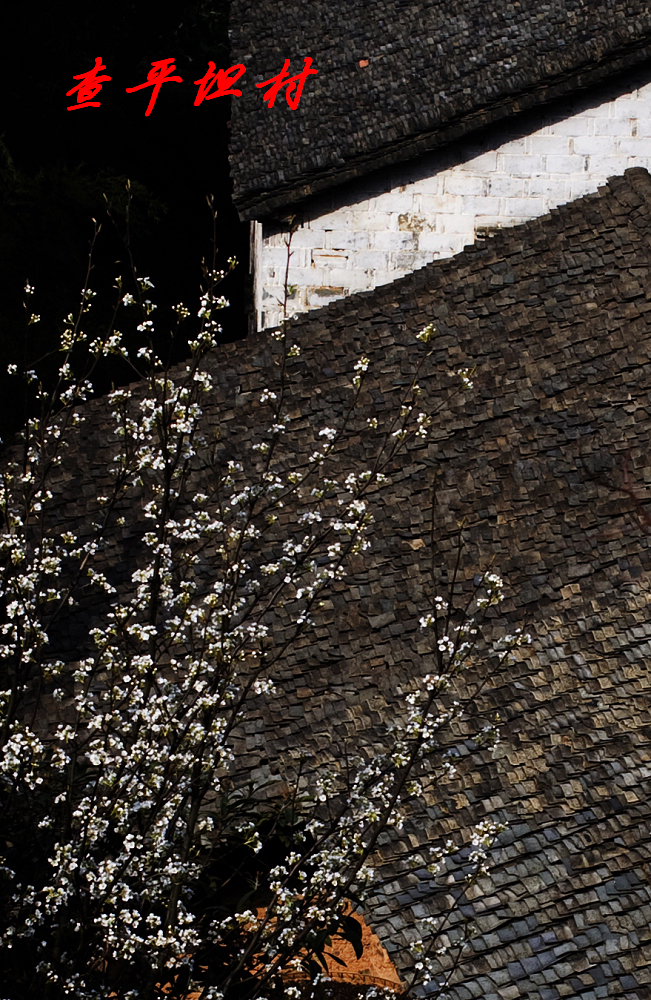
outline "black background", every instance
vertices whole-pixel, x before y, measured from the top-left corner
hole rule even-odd
[[[99,293],[88,321],[91,331],[107,321],[116,292],[112,289],[117,272],[126,273],[127,254],[115,227],[124,235],[125,179],[132,181],[130,247],[138,272],[154,281],[159,320],[165,326],[168,307],[182,300],[195,316],[202,257],[211,258],[212,226],[205,195],[214,195],[217,214],[218,267],[234,254],[240,263],[222,289],[232,305],[221,314],[225,340],[244,337],[247,325],[248,269],[248,224],[241,224],[232,205],[228,160],[228,124],[231,98],[215,98],[195,107],[196,81],[206,73],[209,59],[225,69],[230,65],[227,0],[197,0],[166,5],[130,0],[114,0],[109,4],[28,4],[12,9],[0,42],[1,99],[0,198],[0,390],[4,394],[0,420],[3,436],[20,426],[33,404],[22,388],[4,374],[10,361],[28,367],[56,347],[63,317],[76,309],[86,270],[93,217],[102,223],[90,285]],[[91,69],[100,55],[111,78],[98,95],[102,107],[67,111],[76,100],[65,95],[77,82],[72,77]],[[154,60],[173,58],[183,84],[165,83],[150,117],[145,116],[151,89],[128,94],[125,89],[144,82]],[[113,362],[99,378],[98,390],[134,377]],[[41,315],[41,322],[27,328],[23,306],[26,279],[36,288],[31,310]],[[188,353],[183,341],[177,338],[165,355],[178,361]],[[61,355],[42,362],[39,371],[46,380],[60,362]],[[110,199],[113,222],[106,217],[104,194]]]

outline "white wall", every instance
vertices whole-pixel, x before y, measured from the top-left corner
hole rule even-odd
[[[291,313],[306,311],[346,295],[389,282],[436,259],[452,256],[492,229],[515,224],[546,214],[550,209],[595,190],[609,178],[634,165],[651,169],[651,83],[637,81],[637,88],[591,107],[586,98],[570,102],[546,117],[531,120],[531,134],[514,135],[515,124],[500,127],[480,145],[470,142],[395,170],[382,181],[370,180],[349,188],[349,193],[325,196],[310,207],[293,238],[288,284],[297,286],[289,304]],[[277,325],[281,319],[286,258],[285,233],[268,234],[260,223],[255,223],[255,296],[259,328]]]

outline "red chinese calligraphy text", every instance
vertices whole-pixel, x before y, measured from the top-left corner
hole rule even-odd
[[[195,107],[200,105],[202,101],[230,95],[241,96],[242,91],[238,89],[232,89],[232,85],[246,72],[244,64],[232,65],[228,70],[220,69],[215,72],[216,66],[215,62],[209,61],[209,68],[204,77],[193,82],[199,87],[194,103]],[[216,84],[215,92],[210,92]]]
[[[67,92],[65,96],[70,96],[77,92],[77,103],[67,108],[67,110],[74,110],[86,107],[100,107],[101,102],[92,100],[102,88],[103,82],[110,81],[111,77],[107,75],[98,75],[107,68],[102,62],[101,57],[96,57],[94,68],[84,73],[72,77],[76,80],[82,81]]]
[[[171,75],[176,69],[173,58],[152,61],[152,68],[148,73],[146,82],[137,86],[130,88],[126,88],[126,93],[132,93],[147,87],[153,88],[148,107],[145,113],[145,117],[150,115],[162,86],[166,82],[183,82],[181,77]]]
[[[282,70],[277,76],[256,85],[257,88],[269,86],[269,90],[262,97],[271,109],[279,92],[283,86],[287,88],[285,94],[287,103],[292,110],[296,109],[299,103],[305,82],[309,75],[317,74],[318,70],[310,68],[313,60],[309,57],[305,57],[303,72],[289,78],[288,72],[290,60],[286,59]]]

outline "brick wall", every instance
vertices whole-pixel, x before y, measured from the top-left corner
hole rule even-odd
[[[385,284],[439,258],[450,257],[496,229],[545,215],[550,209],[594,191],[610,177],[636,165],[651,169],[651,81],[640,76],[631,78],[626,91],[619,88],[567,102],[522,124],[518,119],[482,138],[424,158],[377,178],[361,180],[344,192],[317,199],[304,211],[300,227],[293,235],[289,284],[294,287],[289,303],[291,314],[318,307],[349,294]],[[259,223],[253,223],[257,328],[276,326],[282,319],[287,233],[269,230]]]

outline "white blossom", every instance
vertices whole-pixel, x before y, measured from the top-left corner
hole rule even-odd
[[[65,527],[49,472],[67,441],[83,463],[85,446],[75,430],[93,390],[67,354],[86,342],[72,314],[64,324],[60,390],[50,415],[28,424],[28,467],[9,461],[0,478],[5,623],[0,627],[3,657],[19,666],[0,691],[0,710],[7,734],[0,756],[2,791],[21,804],[31,839],[46,844],[46,863],[31,883],[2,864],[13,897],[1,928],[6,951],[29,941],[38,988],[85,1000],[111,995],[113,971],[121,965],[174,978],[187,971],[190,989],[216,1000],[223,990],[206,984],[191,958],[204,949],[227,955],[226,973],[259,978],[261,993],[301,964],[310,934],[344,918],[350,898],[365,900],[378,891],[384,876],[380,837],[395,846],[429,780],[449,779],[466,766],[443,740],[464,709],[457,698],[461,672],[477,653],[482,611],[502,599],[505,587],[496,572],[481,576],[474,615],[459,623],[453,594],[427,601],[406,633],[415,640],[412,684],[388,700],[388,735],[367,746],[365,734],[341,756],[284,758],[263,764],[263,720],[288,731],[296,723],[286,708],[306,656],[343,599],[350,604],[360,555],[373,544],[374,511],[382,508],[386,471],[404,446],[427,433],[431,417],[416,410],[417,381],[381,422],[386,437],[371,435],[378,452],[366,465],[342,466],[331,442],[345,442],[355,422],[317,430],[318,448],[302,458],[292,434],[284,361],[301,354],[284,327],[269,339],[277,365],[250,398],[272,408],[246,445],[226,424],[208,441],[202,407],[214,382],[203,364],[219,329],[211,315],[228,304],[212,287],[224,274],[211,268],[197,311],[201,324],[185,368],[164,372],[149,346],[134,352],[147,372],[140,385],[108,393],[106,411],[113,423],[106,469],[91,482],[93,521],[70,521]],[[233,853],[250,860],[269,846],[269,828],[288,848],[263,885],[266,912],[246,900],[229,915],[196,901],[215,878],[217,906],[222,904],[219,868]],[[63,664],[51,652],[50,622],[77,600],[94,609],[75,664]],[[432,957],[450,944],[426,919],[411,947],[420,979],[432,975]],[[486,819],[472,831],[471,863],[483,873],[500,824]],[[122,333],[109,328],[87,348],[92,356],[116,354],[131,362]],[[485,657],[512,658],[530,637],[518,630],[487,645]],[[499,721],[473,719],[476,752],[488,753],[499,741]],[[59,717],[45,735],[31,719],[35,688]],[[431,873],[450,864],[457,846],[449,842],[422,853]],[[354,364],[352,403],[357,406],[371,361],[361,356]],[[158,335],[155,303],[146,297],[139,332]],[[131,1000],[142,995],[137,982],[122,991]],[[154,286],[148,278],[135,278],[143,296]],[[304,711],[305,694],[299,694],[291,711]],[[94,296],[84,289],[79,317]],[[418,336],[425,341],[435,333],[431,324]],[[457,370],[465,385],[473,372]],[[137,303],[128,292],[121,304]],[[190,312],[178,304],[179,320]]]

